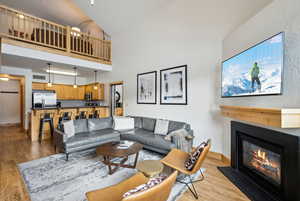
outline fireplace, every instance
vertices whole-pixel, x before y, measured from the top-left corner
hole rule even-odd
[[[300,182],[300,137],[268,129],[233,121],[231,124],[231,167],[234,177],[241,177],[238,181],[247,182],[246,188],[251,189],[256,189],[252,191],[262,191],[258,193],[264,199],[259,199],[259,196],[253,196],[253,200],[266,200],[267,195],[268,200],[293,201],[300,201],[300,192],[299,188]]]

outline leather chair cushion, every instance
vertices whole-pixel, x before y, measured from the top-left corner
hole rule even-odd
[[[88,144],[92,144],[99,141],[99,142],[104,141],[109,141],[109,139],[117,138],[121,135],[120,134],[112,129],[108,128],[107,129],[103,129],[98,131],[88,132],[80,133],[68,139],[68,140],[65,144],[65,145],[67,149],[77,147],[83,146]]]
[[[110,117],[106,118],[102,118],[88,119],[88,127],[89,131],[94,131],[108,128],[112,128],[113,126],[113,119]]]
[[[155,127],[156,119],[148,118],[143,118],[142,121],[143,129],[150,131],[151,131],[153,132]]]
[[[87,121],[86,119],[80,119],[72,121],[74,122],[75,132],[75,134],[84,133],[84,132],[88,132],[88,128]]]
[[[121,134],[121,138],[122,140],[126,140],[135,141],[145,145],[147,145],[161,149],[168,150],[169,150],[176,147],[176,145],[169,141],[164,139],[164,136],[158,135],[154,135],[154,133],[143,129],[136,129],[127,133],[123,133]]]

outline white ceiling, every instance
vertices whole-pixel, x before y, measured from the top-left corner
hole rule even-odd
[[[72,0],[92,19],[113,37],[122,32],[127,31],[131,28],[140,24],[149,17],[158,12],[162,12],[175,5],[178,1],[185,7],[196,6],[197,12],[201,13],[204,11],[210,10],[210,14],[219,15],[216,11],[223,5],[222,9],[229,11],[227,16],[234,18],[238,18],[239,24],[243,22],[252,16],[273,0],[224,0],[214,1],[213,3],[208,0],[95,0],[95,4],[91,6],[88,0]],[[229,18],[227,23],[232,23],[231,20],[238,20]],[[216,3],[214,2],[220,2],[220,4]],[[221,19],[224,16],[220,16]]]
[[[0,3],[9,7],[11,7],[36,16],[42,18],[44,18],[57,23],[65,25],[76,26],[86,21],[89,21],[90,19],[81,9],[76,6],[72,0],[0,0]]]

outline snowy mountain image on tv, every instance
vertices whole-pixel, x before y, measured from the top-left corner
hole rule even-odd
[[[260,95],[266,95],[281,94],[282,79],[283,59],[283,42],[284,32],[277,35],[235,56],[223,62],[222,69],[222,96],[225,97],[239,96]]]

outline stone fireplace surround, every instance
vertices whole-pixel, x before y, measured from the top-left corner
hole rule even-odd
[[[231,121],[231,170],[231,177],[235,175],[237,177],[243,177],[243,179],[239,179],[239,181],[244,181],[248,184],[244,187],[248,187],[253,184],[253,188],[264,193],[263,194],[270,196],[270,200],[291,201],[300,201],[300,192],[299,188],[300,180],[300,137],[264,128],[254,126],[234,121]],[[252,171],[243,165],[242,147],[242,140],[249,140],[257,145],[275,152],[281,155],[281,184],[276,186],[254,171]],[[255,192],[252,196],[252,200],[259,200],[258,195],[256,199]],[[243,192],[246,192],[242,189]],[[225,174],[225,176],[229,176]]]

